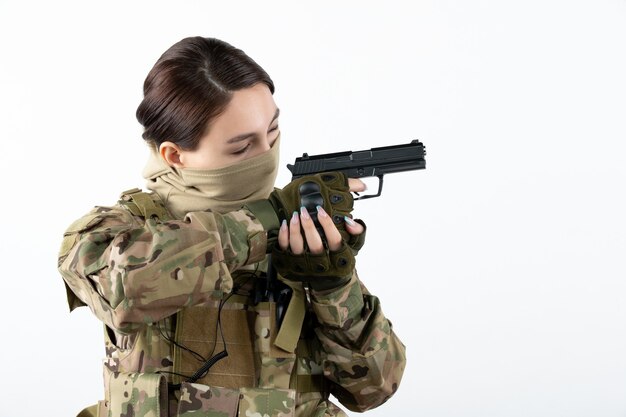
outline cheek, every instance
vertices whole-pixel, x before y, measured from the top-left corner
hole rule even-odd
[[[219,156],[215,151],[208,149],[203,149],[201,148],[197,150],[188,154],[184,165],[188,168],[207,169],[211,169],[218,168],[221,163]]]

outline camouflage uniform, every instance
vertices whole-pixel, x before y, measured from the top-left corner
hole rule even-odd
[[[306,293],[300,284],[280,279],[294,289],[290,304],[307,303],[309,313],[297,323],[304,323],[294,346],[290,348],[277,342],[281,329],[275,319],[275,302],[251,303],[256,273],[266,267],[267,234],[258,220],[246,209],[222,214],[211,211],[190,212],[182,219],[144,216],[124,199],[112,207],[98,206],[70,226],[65,234],[57,265],[66,285],[70,310],[86,304],[104,324],[106,358],[104,362],[105,398],[97,407],[100,416],[236,416],[345,416],[344,412],[327,399],[331,393],[349,410],[362,411],[381,405],[396,391],[404,369],[405,349],[382,312],[378,299],[368,293],[355,272],[348,285],[336,290]],[[224,349],[223,339],[230,354],[212,366],[209,372],[193,383],[185,382],[185,376],[191,375],[214,353]],[[218,315],[224,339],[218,333]]]

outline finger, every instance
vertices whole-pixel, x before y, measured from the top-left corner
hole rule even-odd
[[[288,249],[289,243],[289,229],[288,229],[286,220],[283,220],[279,230],[278,239],[279,247],[284,251]]]
[[[349,191],[354,192],[361,192],[366,190],[367,186],[364,182],[359,179],[352,178],[348,178]]]
[[[364,228],[361,224],[354,221],[354,220],[347,216],[344,217],[344,218],[346,225],[346,229],[350,234],[354,235],[358,235],[364,232]]]
[[[328,247],[330,251],[338,251],[341,247],[342,237],[337,228],[333,222],[331,218],[327,213],[321,206],[317,206],[318,214],[318,220],[323,229],[325,234]]]
[[[297,254],[302,254],[304,250],[304,245],[302,236],[300,230],[300,223],[298,213],[294,211],[290,222],[289,233],[289,244],[291,248],[292,253]]]
[[[320,236],[317,230],[313,221],[305,207],[301,207],[300,217],[303,231],[305,235],[308,248],[311,254],[319,254],[323,252],[324,247]]]

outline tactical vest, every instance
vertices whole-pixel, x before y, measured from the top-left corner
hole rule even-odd
[[[259,264],[232,273],[235,287],[232,293],[219,295],[211,302],[183,309],[174,315],[143,327],[139,332],[128,335],[119,333],[105,325],[104,400],[82,411],[78,417],[156,416],[160,417],[245,416],[255,415],[287,417],[309,415],[328,395],[318,353],[320,349],[315,337],[302,333],[303,322],[310,317],[306,311],[306,299],[301,285],[290,283],[290,290],[281,282],[281,292],[259,298],[259,283],[267,284],[259,270],[267,270],[267,259]],[[118,203],[134,215],[148,219],[156,217],[161,221],[174,220],[156,193],[146,193],[136,188],[123,192]],[[290,292],[290,300],[286,306],[277,299]]]

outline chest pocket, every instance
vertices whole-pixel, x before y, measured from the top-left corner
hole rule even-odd
[[[207,374],[200,377],[196,382],[207,385],[229,388],[235,388],[243,386],[256,386],[256,369],[254,349],[254,341],[250,326],[254,313],[244,309],[228,308],[223,308],[220,316],[221,332],[218,323],[218,307],[197,306],[181,310],[177,315],[174,350],[174,372],[188,376],[195,374],[213,355],[226,349],[229,355],[218,361],[212,366]],[[222,334],[226,343],[225,347],[222,339]]]

